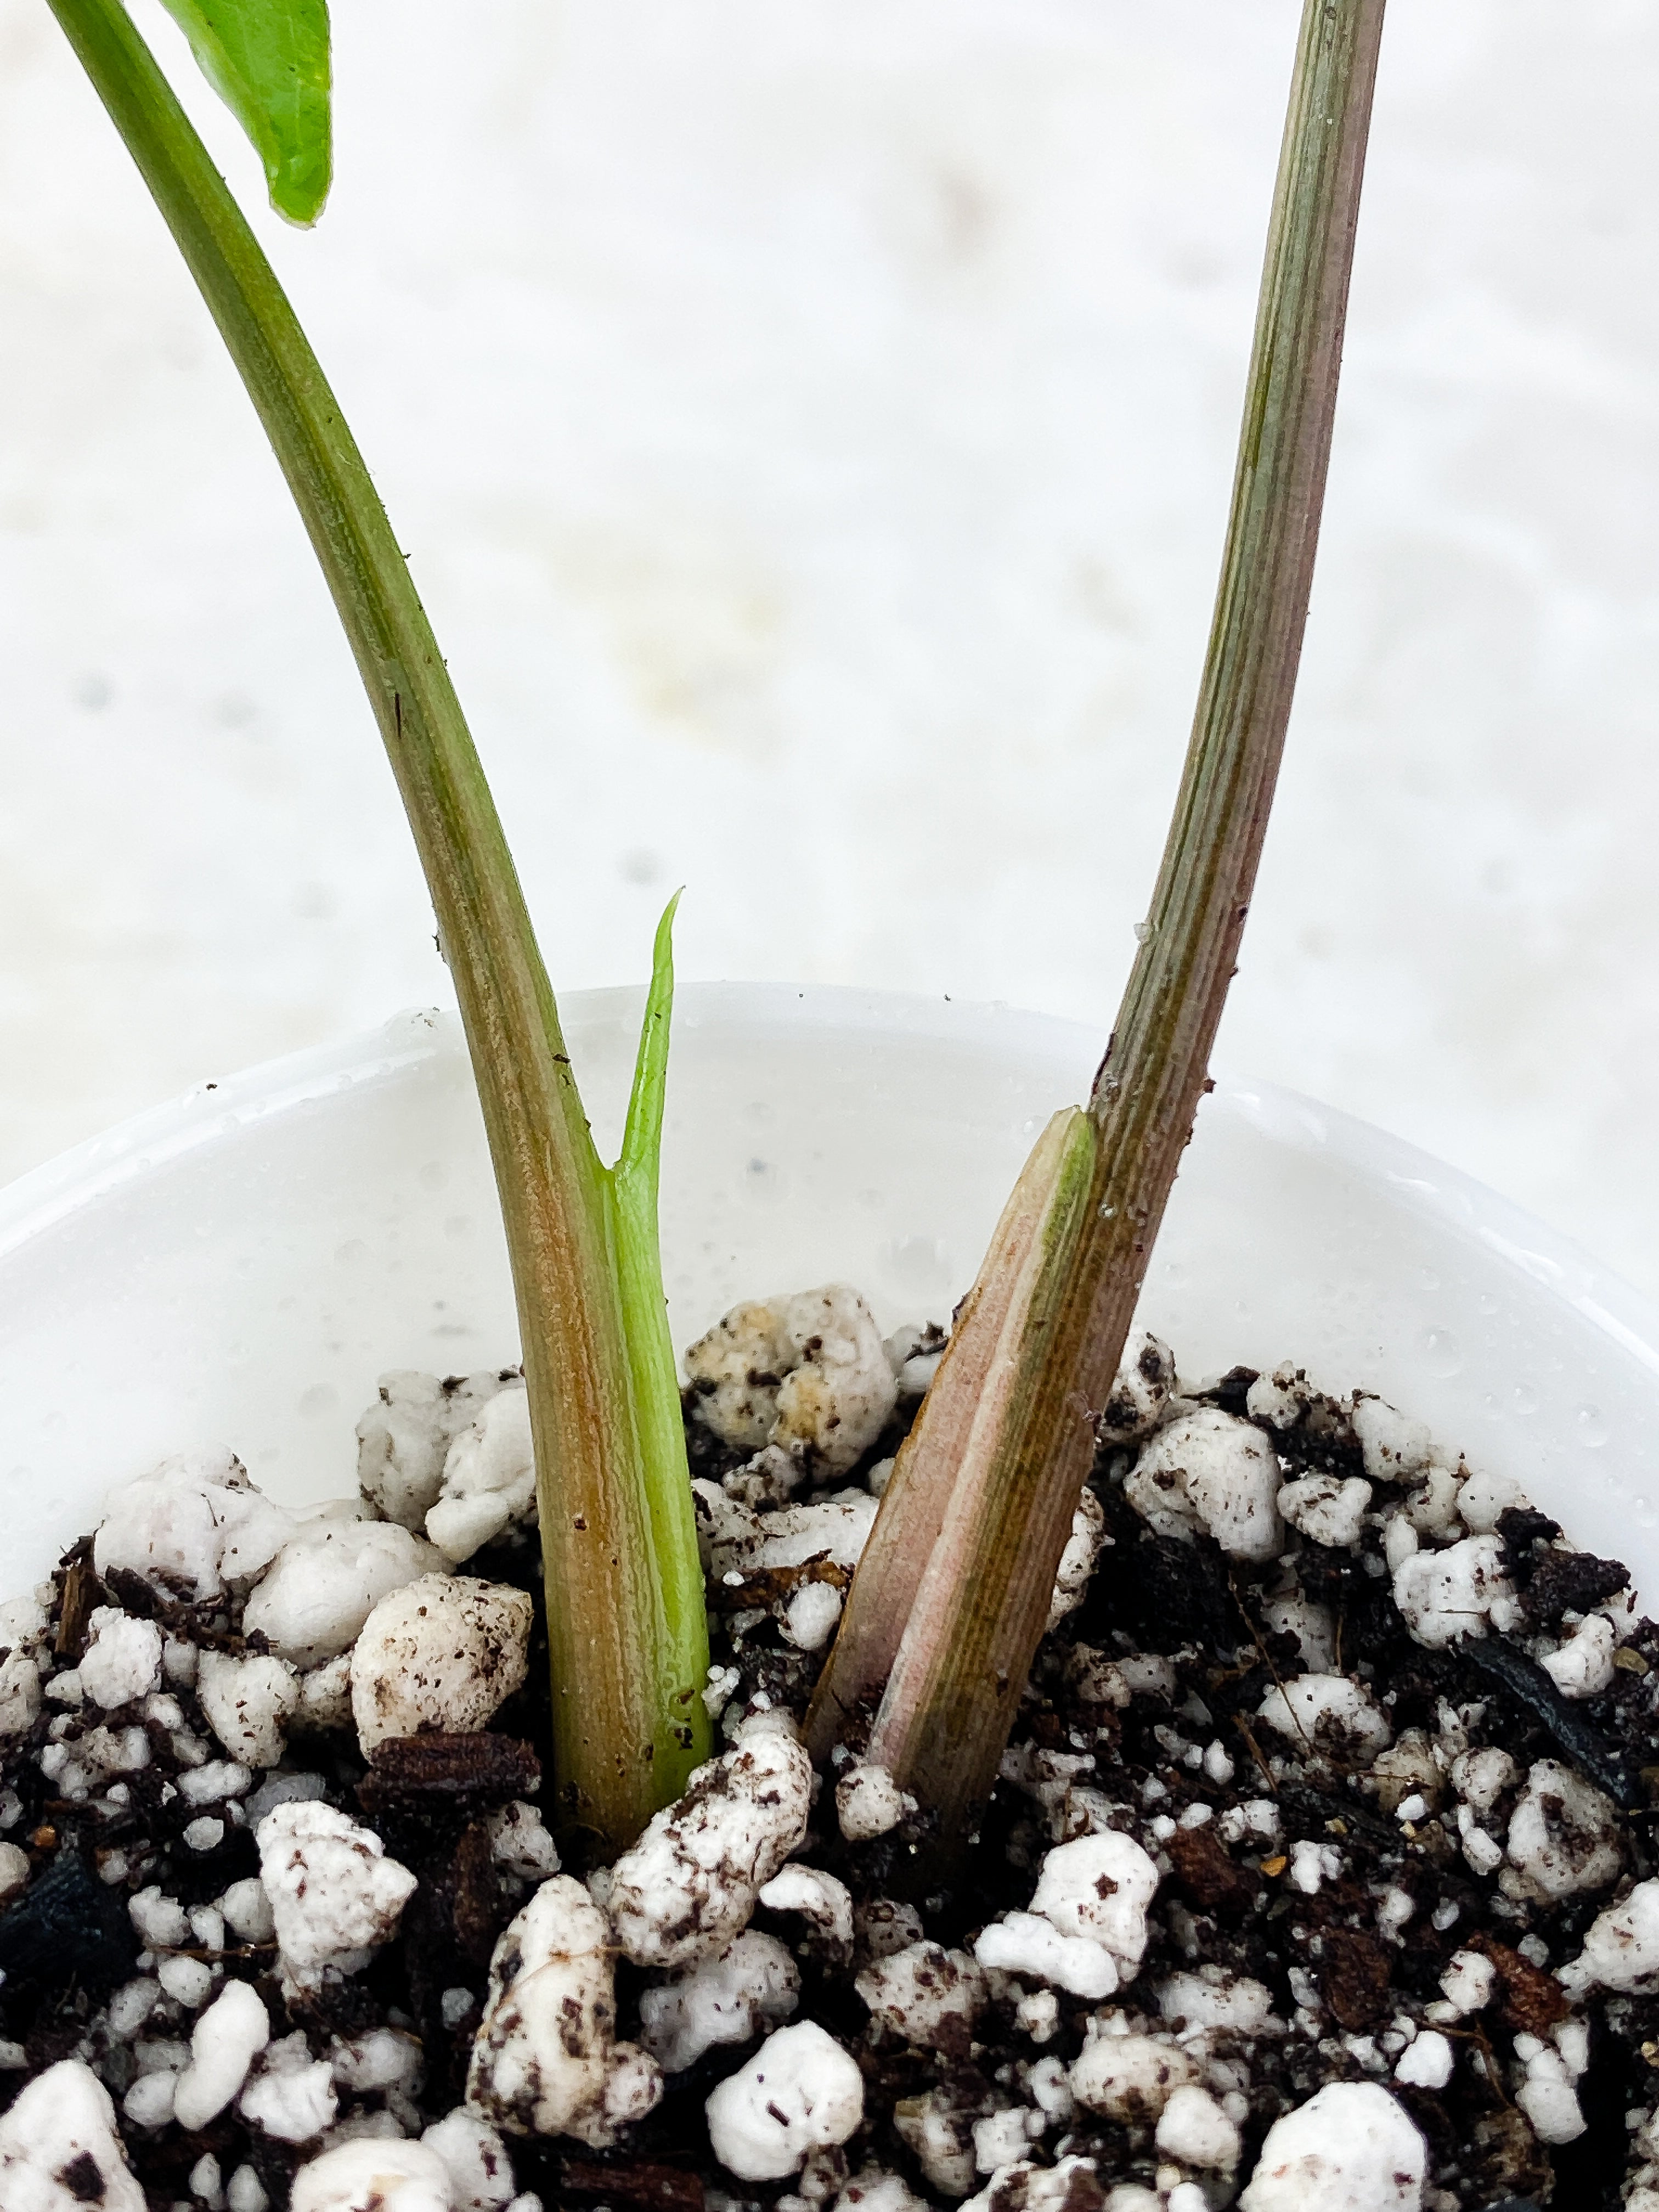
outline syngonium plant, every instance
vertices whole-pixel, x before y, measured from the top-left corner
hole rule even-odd
[[[989,1790],[1048,1611],[1049,1594],[1164,1208],[1193,1124],[1251,894],[1294,687],[1319,523],[1383,0],[1304,0],[1218,599],[1185,772],[1152,906],[1116,1026],[1088,1103],[1054,1117],[1024,1170],[884,1497],[808,1722],[819,1751],[875,1714],[867,1749],[956,1834]],[[660,924],[622,1154],[611,1169],[597,1155],[506,837],[447,672],[358,447],[267,258],[120,0],[48,0],[165,217],[248,391],[297,502],[350,641],[410,818],[457,992],[495,1170],[515,1287],[537,1468],[553,1693],[553,1768],[562,1825],[587,1831],[600,1856],[623,1848],[708,1753],[708,1635],[676,1371],[663,1295],[656,1200],[672,1000],[671,908]],[[317,219],[331,182],[331,84],[326,0],[164,0],[262,160],[272,207],[296,223]]]

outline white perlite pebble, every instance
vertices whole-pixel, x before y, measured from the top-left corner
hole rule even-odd
[[[453,2212],[449,2170],[436,2152],[421,2143],[376,2137],[343,2142],[306,2164],[294,2177],[289,2212]]]
[[[783,1729],[751,1726],[734,1749],[695,1771],[681,1799],[653,1817],[638,1842],[613,1867],[608,1902],[622,1948],[635,1965],[659,1966],[683,1966],[723,1951],[747,1923],[760,1889],[775,1875],[805,1835],[811,1805],[812,1769],[805,1749]]]
[[[424,2147],[436,2154],[448,2172],[452,2212],[501,2212],[514,2200],[515,2190],[511,2160],[496,2130],[459,2106],[440,2121],[427,2128],[421,2139]]]
[[[153,1951],[177,1948],[190,1943],[191,1930],[185,1910],[175,1899],[164,1893],[157,1885],[150,1885],[131,1895],[128,1902],[129,1917],[143,1945]]]
[[[1532,1765],[1510,1819],[1507,1845],[1509,1859],[1537,1897],[1549,1901],[1604,1888],[1616,1879],[1622,1868],[1619,1814],[1611,1800],[1584,1781],[1573,1769],[1554,1760],[1540,1760]]]
[[[799,1913],[809,1921],[814,1931],[811,1942],[816,1951],[842,1960],[851,1956],[854,1936],[854,1910],[851,1893],[837,1877],[792,1862],[785,1865],[757,1893],[757,1902],[774,1912]]]
[[[1383,1534],[1383,1555],[1389,1574],[1392,1576],[1422,1547],[1420,1533],[1408,1513],[1396,1511],[1386,1520]]]
[[[1387,1720],[1364,1685],[1345,1675],[1309,1674],[1293,1678],[1270,1691],[1257,1709],[1257,1717],[1277,1734],[1302,1748],[1320,1751],[1344,1764],[1357,1765],[1367,1762],[1388,1747],[1392,1735]]]
[[[902,2177],[877,2167],[865,2167],[851,2179],[836,2198],[831,2212],[927,2212],[926,2201],[916,2197]]]
[[[963,2206],[960,2212],[1065,2212],[1068,2204],[1096,2203],[1099,2197],[1098,2167],[1093,2159],[1073,2155],[1064,2158],[1053,2168],[1041,2168],[1028,2160],[1020,2160],[996,2170],[986,2188]],[[1176,2204],[1179,2188],[1161,2202],[1155,2191],[1142,2192],[1160,2212],[1191,2212],[1188,2204]],[[1106,2200],[1108,2212],[1123,2212],[1121,2192]]]
[[[1085,1938],[1102,1946],[1115,1960],[1121,1982],[1131,1981],[1138,1970],[1147,1942],[1146,1912],[1160,1878],[1154,1863],[1132,1838],[1109,1830],[1056,1846],[1047,1854],[1032,1899],[1031,1911],[1048,1920],[1062,1936]]]
[[[1209,2091],[1194,2083],[1176,2087],[1170,2094],[1156,2127],[1156,2145],[1165,2155],[1186,2165],[1208,2169],[1231,2170],[1237,2166],[1243,2148],[1239,2129]]]
[[[1570,1996],[1579,1997],[1595,1986],[1623,1993],[1646,1994],[1659,1987],[1659,1878],[1638,1882],[1621,1902],[1601,1912],[1589,1928],[1579,1958],[1559,1971],[1559,1978]]]
[[[769,1444],[812,1455],[832,1472],[848,1469],[874,1443],[896,1403],[897,1388],[872,1314],[860,1293],[844,1286],[833,1286],[737,1306],[684,1354],[696,1415],[725,1441],[753,1453]]]
[[[1267,1598],[1261,1609],[1265,1626],[1272,1632],[1295,1634],[1300,1644],[1304,1668],[1311,1673],[1331,1673],[1335,1667],[1335,1620],[1330,1608],[1310,1599],[1297,1590]]]
[[[1448,2038],[1435,2030],[1419,2033],[1398,2061],[1395,2069],[1395,2079],[1407,2086],[1432,2090],[1442,2088],[1449,2081],[1454,2069],[1454,2053]]]
[[[457,1734],[482,1729],[501,1703],[521,1686],[526,1677],[533,1606],[528,1593],[472,1577],[427,1575],[398,1589],[375,1606],[358,1638],[352,1656],[352,1708],[365,1756],[380,1741],[433,1729]]]
[[[875,1897],[855,1907],[855,1924],[860,1948],[866,1960],[875,1960],[892,1955],[923,1937],[921,1915],[913,1905],[886,1898]]]
[[[1463,1636],[1485,1636],[1489,1624],[1503,1628],[1512,1625],[1517,1611],[1513,1589],[1504,1571],[1503,1540],[1492,1534],[1474,1535],[1442,1551],[1419,1551],[1404,1560],[1395,1573],[1393,1587],[1396,1604],[1417,1640],[1431,1648],[1443,1648]]]
[[[157,1978],[165,1995],[186,2009],[196,2010],[204,2004],[215,1984],[213,1971],[204,1960],[176,1956],[161,1960],[156,1968]]]
[[[1179,1416],[1152,1437],[1124,1482],[1125,1496],[1158,1534],[1188,1540],[1201,1527],[1231,1555],[1250,1559],[1271,1559],[1281,1548],[1283,1534],[1276,1502],[1281,1482],[1277,1459],[1269,1440],[1250,1423],[1214,1407],[1202,1407]]]
[[[1358,1542],[1372,1497],[1370,1484],[1356,1477],[1344,1480],[1328,1475],[1313,1475],[1283,1485],[1277,1503],[1283,1521],[1315,1543],[1334,1548],[1349,1548]]]
[[[1240,2212],[1421,2212],[1426,2151],[1423,2137],[1403,2108],[1386,2090],[1375,2083],[1331,2083],[1273,2124],[1249,2184],[1239,2199]]]
[[[517,1379],[490,1398],[471,1425],[457,1435],[446,1458],[439,1496],[426,1515],[425,1528],[429,1539],[452,1564],[459,1564],[512,1527],[527,1526],[535,1520],[537,1505],[534,1461],[526,1388]]]
[[[160,2069],[142,2074],[124,2095],[121,2110],[125,2118],[134,2124],[146,2130],[159,2129],[171,2122],[177,2074],[170,2069]]]
[[[1586,2124],[1571,2075],[1559,2052],[1546,2046],[1534,2049],[1528,2055],[1526,2076],[1516,2091],[1516,2102],[1542,2142],[1562,2145],[1575,2140],[1585,2131]],[[1530,2039],[1517,2039],[1517,2056],[1521,2042]]]
[[[1087,2044],[1070,2070],[1070,2087],[1078,2102],[1124,2125],[1157,2119],[1174,2091],[1197,2080],[1197,2069],[1192,2060],[1175,2045],[1146,2035],[1107,2033]]]
[[[204,2128],[232,2102],[242,2088],[253,2058],[270,2041],[270,2024],[264,2006],[250,1984],[232,1979],[198,2021],[191,2033],[191,2062],[178,2080],[174,2098],[174,2116],[180,2126],[191,2130]]]
[[[1156,1988],[1155,1996],[1159,2014],[1166,2020],[1181,2023],[1189,2029],[1207,2029],[1249,2036],[1269,2029],[1273,2021],[1272,1992],[1255,1978],[1229,1973],[1225,1969],[1212,1965],[1173,1974]]]
[[[34,1659],[24,1651],[13,1648],[0,1664],[0,1741],[9,1741],[28,1732],[41,1709],[40,1670]]]
[[[1520,1770],[1512,1757],[1499,1747],[1484,1747],[1459,1755],[1451,1764],[1450,1778],[1456,1794],[1475,1811],[1481,1814],[1492,1810],[1505,1790],[1513,1787],[1521,1779]]]
[[[1073,1516],[1073,1527],[1058,1565],[1045,1632],[1050,1632],[1082,1601],[1100,1553],[1109,1541],[1103,1507],[1093,1490],[1085,1486]]]
[[[1443,1778],[1426,1731],[1407,1728],[1394,1747],[1378,1754],[1373,1763],[1369,1781],[1376,1785],[1378,1806],[1388,1814],[1400,1813],[1405,1802],[1415,1797],[1431,1804],[1438,1802],[1443,1794]],[[1407,1819],[1421,1819],[1421,1810],[1401,1815]]]
[[[634,2045],[616,2044],[611,1936],[606,1919],[579,1881],[558,1875],[547,1880],[498,1939],[492,1961],[483,2020],[474,2044],[467,2084],[467,2105],[495,2124],[516,2134],[570,2135],[595,2148],[611,2145],[623,2127],[646,2115],[661,2098],[662,2077],[654,2060]]]
[[[1174,1698],[1176,1689],[1176,1676],[1172,1662],[1160,1654],[1126,1654],[1110,1660],[1088,1645],[1075,1645],[1067,1669],[1067,1680],[1085,1701],[1109,1705],[1117,1711],[1126,1710],[1136,1697]]]
[[[0,1842],[0,1909],[8,1905],[22,1893],[31,1878],[32,1863],[27,1853],[19,1846],[9,1842]]]
[[[1428,1467],[1431,1456],[1431,1436],[1425,1425],[1407,1418],[1378,1397],[1361,1397],[1356,1400],[1352,1417],[1354,1431],[1361,1445],[1366,1476],[1373,1482],[1407,1480]]]
[[[757,1514],[727,1497],[719,1485],[700,1478],[691,1485],[707,1569],[717,1577],[735,1570],[799,1566],[817,1559],[850,1570],[856,1568],[877,1514],[878,1500],[862,1490],[850,1488],[807,1504]]]
[[[272,1910],[284,1993],[291,1996],[319,1986],[327,1972],[348,1976],[362,1970],[374,1950],[392,1938],[416,1879],[405,1867],[386,1856],[380,1838],[322,1802],[305,1800],[280,1805],[259,1824],[257,1832],[262,1880]]]
[[[206,1650],[201,1654],[197,1692],[203,1713],[224,1748],[245,1766],[263,1768],[276,1765],[283,1755],[285,1723],[299,1700],[299,1678],[294,1667],[276,1656],[256,1655],[240,1656]]]
[[[105,2027],[112,2041],[130,2042],[145,2024],[160,1998],[159,1984],[145,1977],[139,1977],[123,1984],[110,1999],[105,2016]]]
[[[219,1900],[219,1907],[230,1930],[244,1943],[256,1945],[266,1943],[275,1940],[275,1923],[264,1884],[258,1877],[249,1877],[229,1886]]]
[[[559,1853],[538,1808],[524,1801],[515,1801],[486,1816],[493,1863],[520,1880],[538,1883],[560,1870]]]
[[[1460,2017],[1479,2012],[1492,2002],[1497,1985],[1497,1969],[1492,1961],[1483,1954],[1467,1950],[1455,1951],[1438,1982],[1446,2002]]]
[[[1291,1863],[1288,1878],[1289,1887],[1305,1895],[1316,1895],[1325,1881],[1340,1880],[1344,1867],[1340,1852],[1334,1846],[1322,1844],[1310,1838],[1296,1841],[1291,1850]]]
[[[1022,2160],[1030,2143],[1023,2109],[1010,2107],[976,2121],[972,2129],[975,2166],[980,2172],[989,2174]]]
[[[90,2203],[100,2212],[147,2212],[144,2193],[128,2166],[116,2129],[114,2107],[104,2086],[85,2063],[70,2058],[51,2067],[24,2087],[0,2122],[0,2202],[8,2212],[84,2212]]]
[[[818,1580],[804,1583],[787,1601],[781,1628],[786,1641],[805,1652],[821,1650],[836,1631],[842,1608],[842,1595],[832,1582]]]
[[[641,2043],[667,2074],[683,2072],[714,2045],[739,2044],[791,2017],[799,2003],[799,1973],[787,1951],[775,1938],[751,1929],[740,1936],[726,1951],[671,1981],[642,1992],[640,2000]]]
[[[82,1692],[91,1702],[109,1711],[160,1691],[162,1668],[162,1632],[156,1624],[135,1618],[119,1607],[102,1607],[93,1611],[88,1624],[90,1639],[77,1669]]]
[[[757,1452],[769,1443],[776,1418],[778,1389],[791,1352],[783,1328],[782,1311],[786,1299],[751,1301],[738,1304],[686,1351],[684,1363],[692,1389],[696,1417],[726,1443],[738,1449]]]
[[[380,2091],[412,2097],[420,2088],[423,2076],[423,2051],[419,2039],[408,2031],[383,2026],[348,2039],[334,2039],[330,2060],[334,2080],[341,2088],[359,2094]]]
[[[301,1675],[299,1701],[293,1718],[295,1729],[313,1734],[347,1729],[351,1724],[350,1692],[350,1653],[349,1650]]]
[[[1613,1682],[1617,1641],[1613,1621],[1603,1613],[1590,1613],[1556,1651],[1546,1655],[1540,1663],[1565,1696],[1575,1699],[1599,1694]]]
[[[118,1568],[137,1572],[162,1595],[204,1602],[221,1597],[228,1583],[246,1583],[264,1571],[292,1530],[292,1516],[253,1486],[240,1461],[226,1449],[213,1449],[168,1459],[154,1471],[115,1492],[94,1540],[94,1565],[103,1578]]]
[[[242,1796],[251,1789],[253,1778],[251,1768],[239,1761],[211,1760],[204,1765],[183,1771],[179,1778],[179,1790],[187,1804],[209,1806]]]
[[[509,1373],[490,1372],[447,1380],[414,1370],[396,1370],[380,1376],[378,1401],[366,1411],[357,1424],[359,1491],[374,1515],[419,1534],[440,1492],[447,1455],[456,1436],[472,1425],[487,1401],[517,1377]]]
[[[957,2039],[965,2051],[968,2032],[985,2008],[988,1994],[984,1977],[975,1960],[963,1951],[945,1949],[932,1942],[919,1942],[873,1963],[855,1978],[855,1991],[882,2026],[920,2049],[945,2042],[949,2023],[957,2023]]]
[[[397,1589],[443,1565],[441,1555],[399,1525],[357,1518],[356,1507],[335,1504],[304,1522],[286,1542],[247,1600],[244,1625],[248,1632],[263,1634],[276,1654],[301,1669],[313,1669],[349,1650],[376,1605]]]
[[[977,2113],[977,2105],[959,2106],[947,2091],[936,2088],[921,2096],[899,2100],[894,2109],[894,2130],[915,2157],[928,2185],[941,2195],[955,2198],[966,2197],[974,2188],[975,2172],[970,2124]]]
[[[227,2212],[269,2212],[270,2199],[252,2165],[245,2164],[236,2169],[226,2186]]]
[[[1061,1935],[1048,1920],[1033,1913],[1011,1912],[985,1928],[975,1940],[975,1959],[981,1967],[1034,1980],[1092,2002],[1113,1994],[1120,1984],[1117,1960],[1103,1946],[1089,1938]]]
[[[1120,1367],[1098,1425],[1101,1442],[1108,1445],[1135,1442],[1151,1433],[1163,1417],[1176,1383],[1176,1358],[1168,1346],[1143,1328],[1133,1328],[1127,1339]]]
[[[278,2141],[296,2143],[312,2142],[334,2122],[338,2107],[329,2062],[312,2059],[303,2032],[298,2031],[265,2048],[237,2100],[237,2110],[247,2122]]]
[[[846,1768],[836,1784],[835,1796],[837,1820],[844,1839],[860,1843],[889,1832],[908,1814],[916,1810],[916,1799],[902,1790],[887,1768],[876,1764],[855,1764]]]
[[[1457,1495],[1457,1509],[1460,1518],[1472,1533],[1486,1534],[1494,1532],[1504,1510],[1525,1508],[1530,1502],[1514,1479],[1486,1470],[1469,1476],[1460,1486]]]
[[[776,2180],[798,2170],[811,2149],[842,2143],[855,2132],[863,2117],[863,2081],[856,2062],[817,2023],[805,2022],[776,2030],[738,2073],[720,2084],[707,2100],[706,2112],[711,2145],[720,2163],[742,2180]]]

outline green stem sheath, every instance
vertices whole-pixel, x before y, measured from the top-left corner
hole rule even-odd
[[[301,512],[357,661],[415,835],[459,1002],[496,1174],[515,1285],[538,1468],[555,1699],[555,1769],[563,1815],[618,1849],[672,1791],[679,1760],[659,1757],[662,1689],[685,1674],[696,1638],[683,1559],[672,1577],[683,1650],[675,1660],[652,1543],[652,1524],[668,1525],[641,1478],[638,1411],[616,1263],[615,1200],[593,1146],[512,858],[457,696],[366,465],[302,331],[251,229],[119,0],[49,2],[157,203],[245,383]],[[689,1757],[702,1744],[701,1700],[693,1697]],[[631,1178],[631,1218],[643,1212]]]

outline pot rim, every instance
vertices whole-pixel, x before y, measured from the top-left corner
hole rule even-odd
[[[95,1205],[132,1180],[239,1128],[343,1091],[372,1088],[411,1066],[465,1052],[460,1022],[453,1009],[404,1009],[375,1029],[266,1060],[200,1084],[67,1150],[0,1188],[0,1258],[63,1219]],[[1473,1243],[1555,1293],[1650,1370],[1659,1374],[1659,1306],[1580,1245],[1475,1178],[1368,1121],[1267,1079],[1219,1073],[1214,1100],[1279,1150],[1316,1157],[1382,1188],[1394,1205]],[[676,1024],[750,1035],[757,1046],[785,1032],[844,1033],[872,1041],[899,1033],[941,1045],[991,1045],[1074,1072],[1093,1067],[1099,1033],[1082,1023],[1009,1005],[854,987],[725,981],[682,983],[676,996]],[[565,1024],[578,1043],[583,1030],[637,1018],[644,988],[626,985],[567,992],[561,1003]]]

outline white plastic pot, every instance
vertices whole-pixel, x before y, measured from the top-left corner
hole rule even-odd
[[[386,1368],[476,1369],[517,1356],[513,1304],[489,1166],[459,1024],[416,1013],[343,1047],[295,1056],[205,1088],[74,1151],[0,1193],[0,1468],[7,1519],[2,1595],[29,1584],[97,1515],[106,1491],[176,1449],[229,1443],[264,1486],[295,1503],[351,1492],[355,1420]],[[1330,1389],[1375,1388],[1480,1465],[1510,1473],[1585,1546],[1617,1554],[1659,1589],[1659,1313],[1585,1256],[1481,1187],[1371,1128],[1266,1085],[1223,1081],[1202,1112],[1146,1288],[1142,1318],[1173,1344],[1187,1376],[1293,1358]],[[665,1158],[664,1243],[676,1341],[684,1345],[738,1297],[845,1279],[870,1294],[884,1322],[945,1317],[971,1278],[997,1212],[1044,1116],[1085,1092],[1101,1040],[1073,1024],[1000,1009],[844,991],[716,984],[683,988],[677,1013]],[[571,1051],[603,1143],[614,1145],[637,1033],[638,993],[574,994],[565,1008]]]

